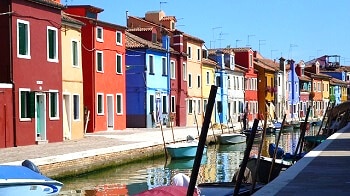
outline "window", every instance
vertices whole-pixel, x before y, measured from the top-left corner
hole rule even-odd
[[[116,54],[116,73],[118,74],[122,74],[122,55],[118,54]]]
[[[199,47],[197,50],[197,61],[200,61],[201,59],[201,51]]]
[[[26,120],[30,120],[31,117],[34,117],[35,112],[34,108],[35,104],[35,94],[34,92],[30,92],[30,89],[21,89],[21,88],[19,89],[20,101],[19,105],[20,111],[20,117],[21,121]]]
[[[220,77],[221,76],[216,76],[216,86],[219,87],[221,86],[221,81],[219,80],[221,80]]]
[[[171,96],[171,112],[174,113],[175,113],[176,109],[176,107],[175,96]]]
[[[251,53],[249,56],[249,63],[250,67],[253,67],[253,55]]]
[[[149,74],[154,74],[154,60],[152,55],[149,55],[149,62],[148,60],[149,66]]]
[[[218,113],[222,113],[222,102],[221,101],[217,101],[217,111]]]
[[[97,72],[103,72],[103,52],[101,51],[96,51],[96,66]]]
[[[162,96],[162,112],[163,114],[167,114],[167,96]]]
[[[188,46],[187,51],[188,55],[188,59],[191,59],[192,57],[191,52],[191,48],[192,47]]]
[[[206,108],[208,103],[208,101],[209,100],[205,99],[203,101],[203,112],[205,113],[206,112]]]
[[[96,27],[96,40],[99,42],[103,42],[103,28],[101,27]]]
[[[188,74],[188,87],[191,88],[192,88],[192,75],[190,74]]]
[[[58,62],[58,39],[57,28],[51,27],[47,27],[47,51],[48,61],[51,62]]]
[[[150,95],[149,98],[149,113],[152,114],[154,110],[154,95]]]
[[[80,96],[78,95],[73,95],[73,120],[79,120],[80,118],[80,112],[79,107],[80,109]]]
[[[170,70],[171,74],[170,72],[171,78],[171,79],[175,79],[176,77],[176,68],[175,61],[170,61]]]
[[[116,113],[119,114],[123,114],[123,103],[122,94],[116,94]]]
[[[206,85],[210,85],[210,75],[209,71],[206,71]]]
[[[30,32],[29,23],[28,21],[18,20],[17,21],[17,56],[20,58],[30,58]]]
[[[201,77],[199,74],[197,77],[197,88],[201,88]]]
[[[58,119],[59,115],[58,109],[59,107],[58,95],[58,91],[54,92],[51,91],[49,94],[50,100],[49,98],[50,104],[49,102],[50,106],[49,108],[50,110],[50,119]]]
[[[72,43],[72,63],[73,67],[77,67],[79,66],[78,51],[78,42],[76,40],[72,40],[71,45]]]
[[[102,93],[98,93],[97,96],[97,114],[99,115],[103,115],[104,113],[104,108],[103,95]]]
[[[187,79],[187,65],[184,61],[183,66],[183,80],[186,81]]]
[[[122,32],[118,31],[116,33],[116,44],[118,45],[122,45]]]
[[[168,71],[167,70],[167,65],[166,58],[164,57],[162,57],[162,75],[165,76],[166,76]]]
[[[197,113],[200,114],[201,112],[201,100],[197,100]]]
[[[192,104],[192,100],[188,100],[188,114],[192,114],[193,108]]]

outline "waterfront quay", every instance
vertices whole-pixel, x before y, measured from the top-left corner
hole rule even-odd
[[[67,140],[62,142],[48,143],[36,145],[23,146],[0,149],[1,156],[0,159],[0,164],[20,165],[24,159],[28,159],[38,166],[41,172],[49,177],[56,178],[66,177],[80,174],[111,166],[119,165],[154,157],[164,156],[164,144],[161,128],[129,128],[124,130],[116,130],[104,131],[93,133],[87,133],[82,139],[74,140]],[[163,127],[164,140],[167,144],[174,141],[182,141],[186,140],[186,136],[191,135],[197,138],[202,129],[195,127],[181,128],[175,126],[173,136],[171,128]],[[213,135],[222,133],[221,129],[209,129],[207,138],[208,142],[214,140]],[[224,129],[224,132],[228,132],[228,129]]]

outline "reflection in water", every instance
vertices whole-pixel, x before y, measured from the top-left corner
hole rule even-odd
[[[94,172],[85,175],[81,175],[74,178],[63,180],[64,186],[61,191],[61,195],[86,195],[90,196],[107,195],[133,195],[158,186],[167,185],[171,184],[171,178],[176,174],[180,172],[190,176],[193,165],[194,159],[172,160],[166,160],[162,157],[153,160],[140,162]],[[245,148],[245,143],[233,145],[216,145],[208,146],[207,156],[203,157],[197,180],[197,183],[212,182],[224,182],[231,181],[233,176],[242,160]],[[286,153],[294,153],[300,136],[300,131],[291,131],[282,133],[279,145],[283,147]],[[262,156],[268,156],[268,144],[275,143],[277,138],[275,134],[267,134],[264,140],[262,151]],[[259,140],[256,140],[252,149],[251,155],[258,154]],[[318,132],[318,127],[312,127],[305,135],[313,135]]]

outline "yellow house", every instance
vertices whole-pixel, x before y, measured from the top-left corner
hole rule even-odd
[[[63,131],[64,140],[77,139],[84,137],[84,116],[83,93],[83,84],[81,50],[81,28],[83,23],[72,18],[63,13],[62,16],[62,27],[61,32],[62,48],[62,63],[63,101],[62,105]]]
[[[322,85],[323,89],[321,90],[323,90],[322,94],[323,98],[323,106],[321,106],[322,108],[320,109],[324,111],[323,112],[322,114],[324,114],[324,112],[325,112],[329,102],[330,98],[330,91],[329,93],[330,81],[328,80],[322,80]]]
[[[210,92],[212,84],[213,85],[214,85],[215,77],[215,71],[217,64],[216,62],[212,60],[207,58],[207,56],[203,56],[202,59],[202,88],[203,108],[203,120],[204,118],[206,105],[207,105]],[[211,122],[214,123],[215,121],[215,115],[211,115]],[[206,52],[202,53],[205,54],[205,53]]]
[[[202,126],[203,115],[202,110],[203,112],[202,87],[202,47],[205,42],[200,39],[187,34],[184,34],[184,43],[187,50],[187,79],[188,93],[186,102],[187,108],[187,119],[186,126]]]

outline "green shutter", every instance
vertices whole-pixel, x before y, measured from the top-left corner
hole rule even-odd
[[[27,107],[28,111],[28,117],[31,118],[35,118],[35,92],[29,92],[28,101],[28,109]]]
[[[53,30],[48,30],[48,34],[49,50],[49,58],[51,59],[55,59],[55,36],[56,38],[55,31]]]
[[[121,56],[118,55],[117,58],[117,73],[121,73],[122,72],[121,69]]]
[[[78,42],[74,41],[72,43],[72,49],[73,61],[73,65],[77,66],[78,65],[78,61],[77,60],[78,57],[77,54],[78,56],[77,51],[77,43]]]

